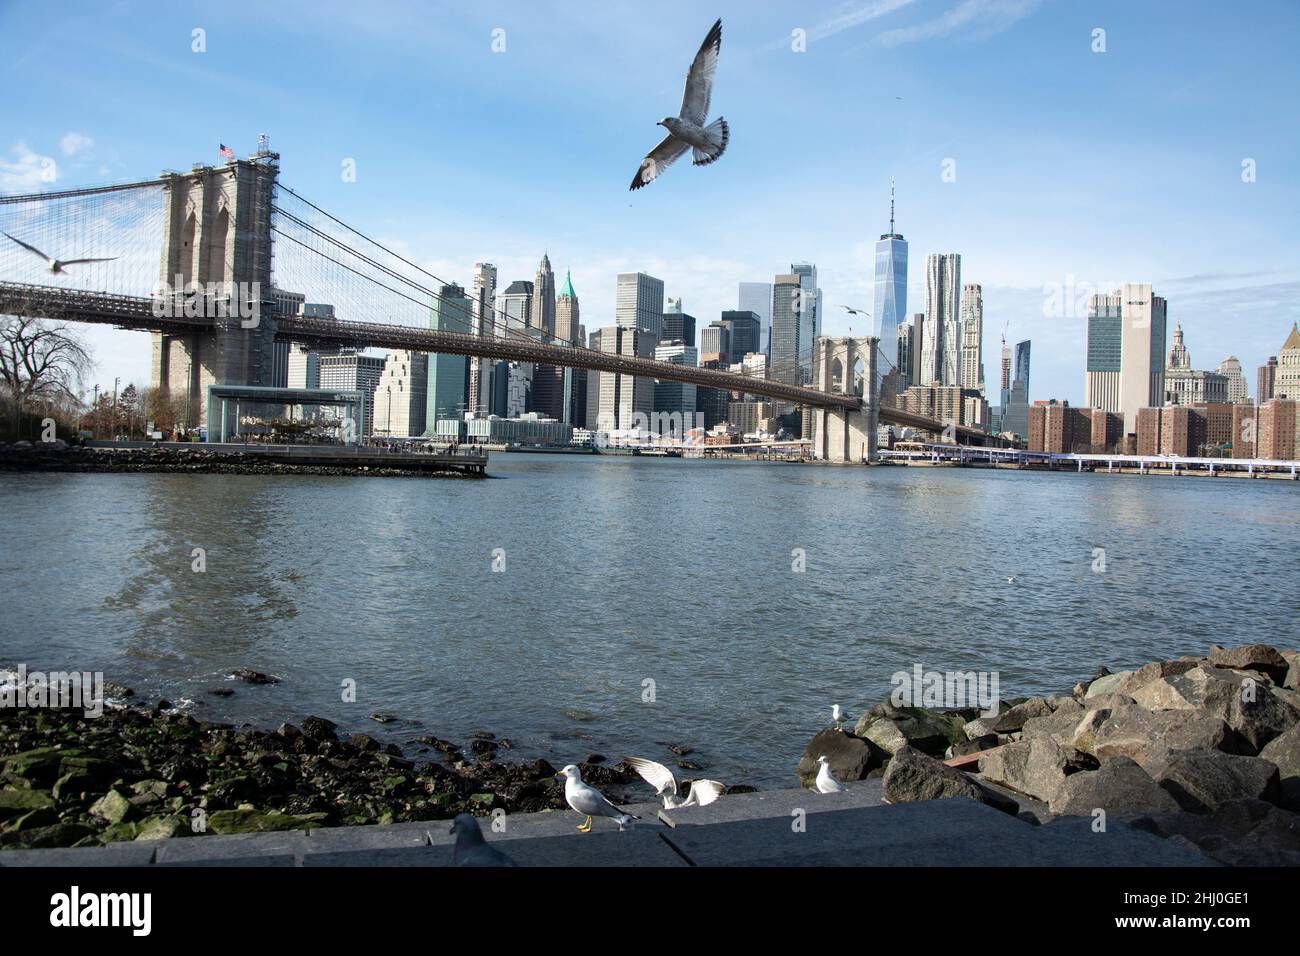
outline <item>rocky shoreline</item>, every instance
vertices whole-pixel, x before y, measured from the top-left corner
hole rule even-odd
[[[1235,648],[1211,647],[1208,656],[1153,662],[1135,670],[1101,673],[1064,695],[999,701],[990,717],[971,709],[936,710],[882,702],[863,714],[852,730],[824,729],[808,745],[796,771],[805,787],[816,777],[818,755],[827,755],[836,778],[846,781],[882,776],[885,798],[892,803],[960,797],[977,800],[1038,824],[1064,816],[1091,816],[1095,833],[1108,816],[1127,818],[1140,828],[1193,847],[1226,865],[1300,865],[1300,654],[1261,644]]]
[[[557,769],[543,759],[517,764],[498,762],[495,756],[510,743],[481,731],[464,747],[426,734],[408,742],[405,748],[360,732],[345,737],[332,722],[315,716],[271,731],[202,721],[172,711],[166,701],[105,710],[101,717],[87,719],[80,710],[0,708],[0,849],[93,846],[123,841],[452,818],[463,811],[483,816],[499,808],[512,813],[565,808],[562,782],[553,777]],[[627,765],[608,766],[598,754],[579,764],[585,778],[620,800],[627,785],[642,782]],[[110,696],[130,694],[125,688],[114,688]]]
[[[361,463],[340,465],[274,461],[255,453],[211,450],[196,442],[192,447],[102,448],[60,442],[0,444],[0,472],[147,473],[180,474],[367,476],[388,477],[481,477],[480,473],[435,467],[444,462],[430,455],[424,468],[400,468]]]

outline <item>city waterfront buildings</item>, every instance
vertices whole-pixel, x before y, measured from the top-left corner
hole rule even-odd
[[[1256,401],[1260,403],[1266,402],[1274,397],[1274,391],[1278,361],[1277,356],[1270,356],[1264,365],[1257,368],[1257,378]]]
[[[635,416],[643,416],[646,421],[654,411],[655,391],[655,380],[618,373],[592,371],[588,378],[588,428],[608,431],[633,427]],[[619,324],[602,328],[593,333],[595,347],[602,352],[653,359],[658,341],[655,332]],[[594,404],[595,415],[590,414]]]
[[[732,361],[737,361],[746,355],[761,351],[761,320],[758,314],[748,310],[728,310],[721,313],[721,322],[728,330],[728,345],[727,352]]]
[[[573,287],[570,273],[566,271],[565,282],[559,293],[555,306],[555,326],[554,333],[557,344],[585,345],[581,333],[579,300]]]
[[[1028,339],[1016,344],[1010,387],[1005,392],[1005,397],[1001,406],[1001,431],[1010,432],[1023,438],[1028,436],[1029,381],[1031,344]]]
[[[654,410],[658,421],[661,435],[681,440],[694,425],[696,416],[697,386],[690,383],[656,379],[654,385]],[[656,346],[654,356],[656,360],[693,367],[698,366],[698,353],[695,347],[679,340],[675,342],[662,342]]]
[[[1228,402],[1228,376],[1215,372],[1196,370],[1191,367],[1191,355],[1185,344],[1181,324],[1177,324],[1173,336],[1173,342],[1165,370],[1165,404],[1188,405],[1206,403],[1220,404]]]
[[[618,273],[616,281],[615,325],[625,328],[638,329],[649,333],[655,343],[661,340],[664,309],[664,284],[662,280],[640,272],[632,273]]]

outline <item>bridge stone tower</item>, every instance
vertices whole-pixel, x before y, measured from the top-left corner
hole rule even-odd
[[[275,319],[271,305],[271,209],[279,155],[261,150],[253,160],[232,161],[220,167],[198,166],[188,173],[163,173],[166,192],[160,274],[160,294],[167,294],[166,307],[184,307],[175,294],[195,283],[201,294],[192,301],[212,317],[212,331],[181,335],[152,333],[152,386],[168,391],[180,407],[182,419],[190,426],[206,424],[207,386],[214,384],[272,385]]]
[[[860,375],[864,390],[858,408],[812,408],[812,454],[822,460],[846,463],[870,462],[876,458],[879,396],[876,391],[878,338],[872,337],[820,337],[814,342],[813,367],[815,386],[823,392],[853,395],[855,388],[855,378]]]

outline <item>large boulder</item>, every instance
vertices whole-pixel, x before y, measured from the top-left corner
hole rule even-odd
[[[1300,723],[1271,741],[1260,751],[1259,756],[1271,762],[1278,768],[1280,781],[1280,805],[1300,813]]]
[[[980,775],[985,780],[999,784],[1044,802],[1050,802],[1070,774],[1083,770],[1095,769],[1098,763],[1095,759],[1072,748],[1061,746],[1049,737],[1039,736],[1005,745],[982,755],[979,761]]]
[[[1228,669],[1256,671],[1267,675],[1274,684],[1282,685],[1286,678],[1289,665],[1287,661],[1277,649],[1269,645],[1261,644],[1253,644],[1248,646],[1233,648],[1223,648],[1213,644],[1210,649],[1210,663],[1217,667]]]
[[[1176,812],[1180,807],[1172,796],[1158,785],[1137,763],[1126,757],[1117,757],[1102,764],[1098,770],[1079,772],[1069,775],[1049,803],[1049,808],[1053,814],[1089,816],[1098,808],[1112,815],[1159,814]]]
[[[1286,812],[1265,801],[1246,799],[1223,804],[1211,814],[1178,813],[1141,817],[1132,821],[1134,827],[1168,838],[1188,840],[1217,861],[1228,865],[1275,866],[1300,866],[1300,816]]]
[[[1085,707],[1088,699],[1103,695],[1119,692],[1119,688],[1129,676],[1134,673],[1130,671],[1122,671],[1117,673],[1103,675],[1092,681],[1088,686],[1084,695]]]
[[[974,780],[965,774],[909,746],[903,746],[894,754],[887,767],[883,779],[883,797],[891,803],[901,803],[961,797],[977,801],[1014,815],[1020,811],[1017,803]]]
[[[1129,757],[1145,767],[1152,760],[1171,750],[1219,750],[1231,753],[1239,749],[1236,734],[1219,718],[1194,712],[1190,714],[1184,711],[1152,711],[1135,704],[1113,709],[1096,730],[1090,752],[1103,761],[1119,756]]]
[[[854,732],[856,736],[870,741],[887,754],[895,754],[901,747],[910,746],[933,756],[942,756],[951,745],[966,738],[963,728],[965,722],[960,716],[943,714],[916,707],[898,707],[887,701],[874,707],[860,718]]]
[[[1150,761],[1148,769],[1155,781],[1174,798],[1182,809],[1192,812],[1212,812],[1228,802],[1245,799],[1260,799],[1275,802],[1280,795],[1278,767],[1264,758],[1223,753],[1218,751],[1172,751]]]
[[[1138,704],[1151,710],[1199,711],[1222,720],[1250,745],[1251,752],[1255,753],[1269,741],[1300,721],[1300,711],[1275,693],[1269,682],[1257,672],[1231,670],[1201,664],[1180,675],[1158,679],[1134,691],[1133,698]]]
[[[1289,689],[1296,690],[1300,690],[1300,652],[1294,651],[1281,651],[1282,655],[1288,664],[1288,670],[1285,678],[1283,682],[1283,686]]]
[[[1156,680],[1180,675],[1197,666],[1202,660],[1191,658],[1185,658],[1176,660],[1151,662],[1136,670],[1126,674],[1116,687],[1116,693],[1128,695]]]
[[[1090,754],[1094,754],[1096,733],[1112,713],[1112,706],[1091,706],[1095,701],[1087,701],[1088,707],[1073,711],[1063,708],[1047,716],[1027,720],[1022,731],[1023,738],[1047,737],[1062,746]],[[1112,699],[1127,702],[1117,706],[1131,706],[1131,698],[1107,695],[1094,700],[1109,703]]]
[[[831,773],[840,781],[854,781],[864,779],[870,771],[883,763],[885,756],[881,750],[869,742],[858,737],[832,728],[820,732],[808,744],[800,761],[797,770],[802,786],[811,786],[819,769],[817,758],[822,755],[828,756]]]

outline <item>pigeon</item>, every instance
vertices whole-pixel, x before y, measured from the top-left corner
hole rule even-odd
[[[839,704],[834,704],[832,707],[832,715],[833,721],[837,730],[843,731],[843,723],[853,719],[852,715],[846,711],[842,710]]]
[[[51,257],[35,247],[6,233],[0,232],[12,241],[36,255],[45,261],[52,273],[57,274],[64,272],[66,266],[98,262],[113,261],[119,257],[99,258],[88,258],[61,260]]]
[[[706,126],[714,77],[720,49],[721,19],[713,25],[696,55],[687,74],[682,104],[679,117],[666,117],[655,124],[665,127],[668,135],[643,158],[629,189],[636,190],[648,184],[689,149],[692,149],[692,164],[699,166],[711,164],[723,154],[729,141],[729,126],[721,116]]]
[[[584,823],[577,826],[578,831],[586,833],[591,832],[593,816],[603,816],[613,818],[622,832],[626,823],[639,817],[626,813],[616,806],[595,788],[582,781],[580,769],[571,763],[558,772],[556,776],[565,778],[565,799],[569,806],[586,817]]]
[[[458,867],[516,867],[515,861],[501,851],[487,844],[476,819],[468,813],[462,813],[454,819],[449,832],[457,836],[452,855],[452,865]]]
[[[624,760],[649,784],[656,789],[656,794],[662,797],[665,811],[692,805],[705,806],[717,800],[726,790],[725,785],[716,781],[708,780],[696,780],[692,782],[685,797],[679,796],[679,786],[674,774],[667,766],[644,758],[628,757]]]
[[[816,778],[816,789],[821,793],[826,794],[844,792],[848,789],[831,774],[828,758],[824,754],[816,759],[820,766]]]

